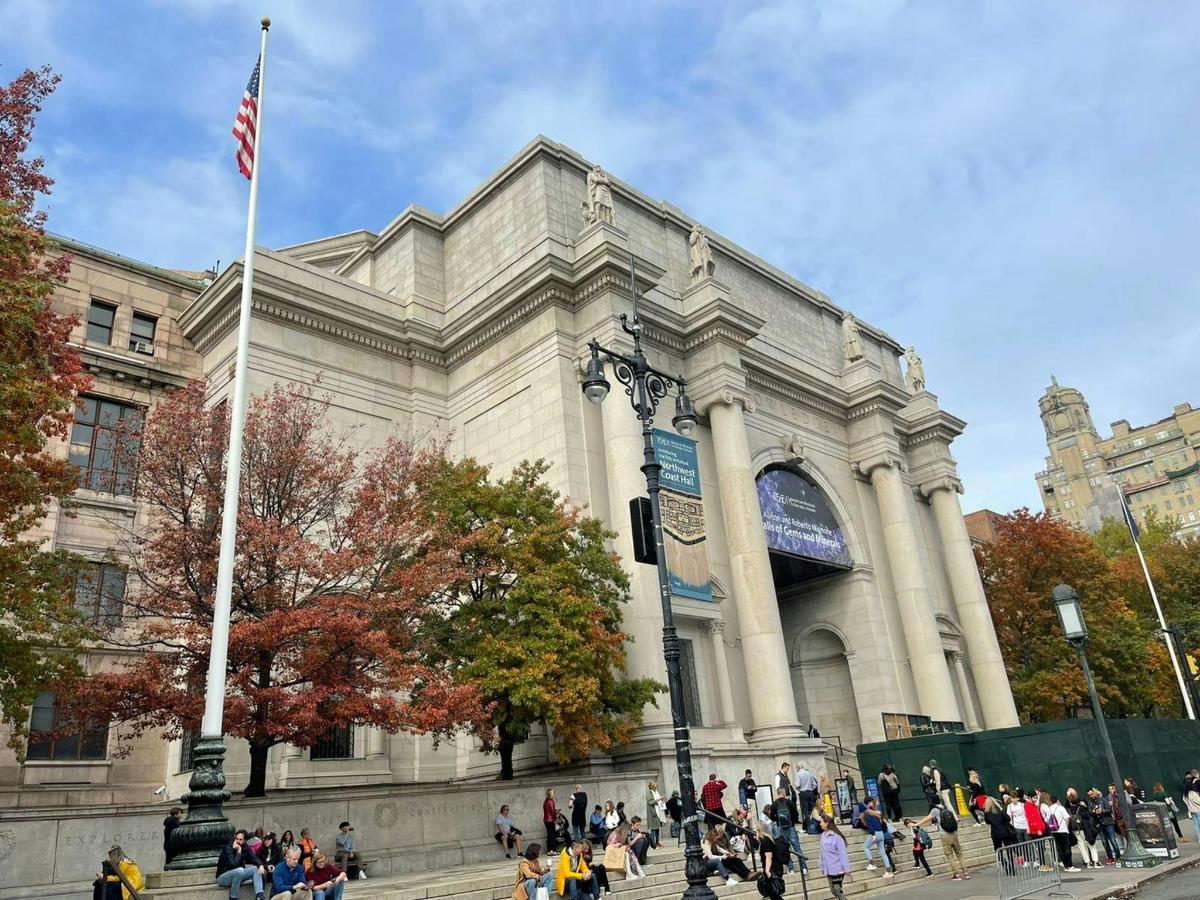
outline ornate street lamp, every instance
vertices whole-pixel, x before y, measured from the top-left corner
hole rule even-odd
[[[677,396],[672,424],[681,435],[690,436],[699,423],[682,376],[670,376],[651,367],[642,350],[640,337],[642,328],[637,311],[637,290],[633,261],[631,257],[631,284],[634,308],[632,324],[624,313],[620,318],[623,330],[633,338],[633,353],[629,356],[604,348],[595,340],[588,343],[591,355],[586,367],[582,387],[585,397],[594,404],[603,402],[610,390],[601,355],[612,363],[614,376],[622,384],[642,427],[644,463],[640,467],[645,476],[650,501],[663,625],[663,640],[685,835],[685,872],[688,884],[683,896],[689,900],[714,900],[716,894],[707,884],[706,868],[701,848],[690,752],[690,736],[684,710],[679,641],[674,624],[663,536],[659,494],[661,465],[657,460],[653,440],[653,421],[659,402],[675,389]]]
[[[1060,584],[1053,589],[1053,599],[1066,639],[1076,650],[1086,680],[1095,719],[1100,735],[1112,781],[1116,787],[1122,814],[1127,825],[1127,837],[1125,849],[1117,865],[1126,868],[1149,868],[1158,864],[1158,859],[1147,851],[1138,837],[1130,805],[1125,794],[1115,755],[1085,650],[1089,637],[1078,594],[1073,588],[1065,584]]]

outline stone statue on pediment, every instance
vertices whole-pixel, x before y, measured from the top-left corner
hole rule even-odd
[[[905,380],[906,387],[911,393],[915,394],[925,390],[925,372],[922,360],[917,354],[914,346],[909,346],[905,354],[907,365]]]
[[[842,320],[842,335],[845,363],[852,363],[860,360],[864,357],[859,325],[853,315],[847,312]]]
[[[707,236],[699,224],[695,224],[689,236],[690,276],[690,282],[694,283],[713,276],[715,272],[715,264]]]
[[[597,165],[587,175],[587,199],[583,211],[585,226],[601,222],[609,225],[614,224],[614,209],[611,191],[611,182],[608,175]]]

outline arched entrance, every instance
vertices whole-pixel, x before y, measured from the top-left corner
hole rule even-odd
[[[803,473],[786,465],[772,465],[761,471],[756,482],[777,595],[812,581],[851,570],[853,562],[839,523],[820,488]]]
[[[828,627],[816,626],[803,633],[791,649],[791,674],[799,721],[803,724],[815,723],[826,740],[837,736],[844,747],[855,748],[861,740],[861,729],[846,645],[840,635]]]

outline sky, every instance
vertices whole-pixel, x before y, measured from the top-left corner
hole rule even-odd
[[[941,406],[969,422],[954,448],[966,490],[963,509],[1039,507],[1034,477],[1047,454],[1036,402],[1051,378],[1084,391],[1102,435],[1113,419],[1148,424],[1184,401],[1200,406],[1200,59],[1195,52],[1200,4],[855,0],[726,3],[665,0],[602,3],[452,0],[384,3],[187,0],[107,3],[0,0],[0,78],[8,81],[27,66],[50,64],[64,79],[39,118],[34,148],[58,183],[47,205],[50,230],[158,265],[197,270],[241,256],[247,184],[236,171],[230,127],[258,49],[260,15],[271,15],[258,244],[280,246],[360,228],[378,230],[411,203],[446,212],[539,132],[566,144],[652,197],[667,201],[918,350]]]

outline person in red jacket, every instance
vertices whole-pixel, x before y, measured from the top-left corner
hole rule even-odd
[[[727,786],[726,782],[718,779],[716,774],[710,774],[708,781],[701,790],[701,804],[705,812],[705,821],[710,828],[723,823],[725,816],[722,801],[723,792]]]
[[[546,790],[546,795],[543,805],[543,821],[546,833],[547,852],[553,854],[557,849],[556,834],[556,821],[558,812],[554,795],[554,788]]]

